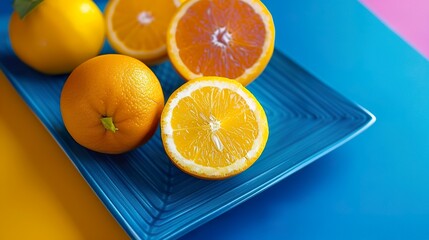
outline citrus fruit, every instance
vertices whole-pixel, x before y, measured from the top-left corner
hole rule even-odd
[[[122,153],[137,147],[148,140],[156,130],[164,104],[164,98],[160,83],[152,71],[142,62],[132,57],[116,54],[108,54],[95,57],[81,64],[70,74],[63,87],[61,94],[60,105],[62,117],[66,128],[75,141],[85,147],[98,152],[107,153]]]
[[[237,174],[247,169],[259,158],[266,144],[269,130],[266,116],[262,107],[255,97],[248,90],[235,80],[219,77],[203,77],[185,83],[173,93],[167,102],[161,116],[161,134],[164,148],[174,164],[183,171],[194,176],[206,179],[223,179]]]
[[[29,66],[45,74],[62,74],[71,72],[77,65],[97,55],[101,50],[103,45],[105,34],[105,29],[103,15],[95,3],[90,0],[44,0],[36,6],[22,19],[16,11],[11,15],[9,26],[9,35],[12,48],[17,56],[20,59]]]
[[[272,16],[266,7],[258,0],[188,0],[183,3],[174,16],[168,28],[167,37],[167,47],[169,57],[174,67],[185,80],[190,80],[203,76],[219,76],[234,79],[246,86],[262,73],[271,58],[274,47],[275,31]]]
[[[105,16],[107,27],[107,38],[111,46],[116,52],[128,55],[139,59],[148,64],[152,64],[157,63],[167,58],[166,45],[166,33],[167,27],[173,15],[181,3],[181,0],[159,0],[155,1],[149,0],[110,0],[107,4],[105,10]]]

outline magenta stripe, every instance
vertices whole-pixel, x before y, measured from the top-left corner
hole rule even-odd
[[[387,25],[424,56],[429,59],[429,0],[360,0],[360,2],[368,8]]]

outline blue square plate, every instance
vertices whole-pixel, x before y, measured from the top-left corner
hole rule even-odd
[[[147,144],[126,154],[118,155],[99,154],[88,150],[77,144],[66,131],[61,118],[59,103],[61,89],[67,76],[47,76],[33,71],[16,58],[8,41],[7,28],[9,14],[4,12],[0,16],[0,65],[9,80],[68,156],[101,200],[131,237],[147,239],[152,238],[175,238],[180,236],[250,198],[354,137],[372,124],[375,120],[373,115],[361,107],[351,102],[322,83],[279,52],[275,51],[270,64],[260,78],[247,87],[255,95],[265,109],[269,122],[270,136],[264,152],[261,157],[250,169],[239,175],[223,181],[209,181],[197,179],[183,173],[172,164],[165,153],[160,138],[159,130]],[[183,81],[175,72],[167,61],[166,63],[152,68],[161,82],[166,99]],[[105,52],[112,51],[107,46]]]

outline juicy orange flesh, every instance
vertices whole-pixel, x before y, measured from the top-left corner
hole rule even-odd
[[[116,34],[126,45],[129,49],[144,50],[151,50],[159,48],[165,45],[166,31],[168,25],[177,8],[174,4],[174,1],[133,0],[126,1],[120,1],[116,7],[112,17],[113,28]],[[138,18],[143,16],[141,14],[146,15],[145,19],[148,21],[141,23]],[[135,39],[140,39],[139,41],[135,41]]]
[[[190,7],[178,23],[176,34],[176,40],[180,57],[184,63],[192,72],[206,76],[221,76],[234,79],[242,75],[244,71],[256,63],[261,54],[266,35],[266,31],[261,16],[256,13],[253,8],[246,3],[239,0],[232,0],[228,1],[216,0],[213,1],[205,0],[196,3]]]
[[[173,131],[173,139],[178,151],[187,159],[192,159],[196,163],[203,166],[220,167],[226,166],[246,156],[258,134],[258,125],[254,113],[249,108],[243,98],[232,90],[209,87],[204,87],[195,91],[189,96],[181,99],[173,111],[172,125]]]

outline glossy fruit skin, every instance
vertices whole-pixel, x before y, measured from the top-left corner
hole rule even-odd
[[[164,104],[164,98],[160,82],[153,72],[143,63],[135,58],[118,54],[107,54],[98,56],[86,61],[73,70],[66,81],[61,92],[60,103],[61,114],[65,127],[75,141],[86,148],[102,153],[117,154],[129,151],[148,141],[156,131]],[[106,117],[111,118],[117,129],[114,133],[103,126],[101,119]]]
[[[81,63],[99,54],[103,46],[105,35],[105,30],[104,21],[102,13],[98,7],[93,1],[87,0],[44,0],[22,19],[21,19],[15,11],[11,16],[9,24],[9,35],[12,48],[19,59],[37,71],[47,74],[64,74],[70,72]]]

